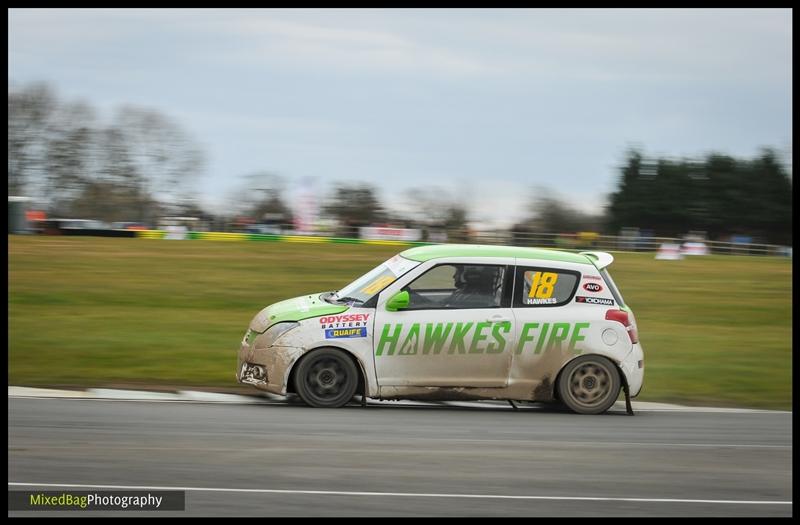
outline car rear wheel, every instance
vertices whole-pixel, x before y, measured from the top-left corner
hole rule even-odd
[[[345,353],[337,349],[326,348],[313,351],[299,363],[295,377],[295,385],[297,393],[304,402],[311,406],[321,408],[335,408],[343,406],[351,399],[357,390],[358,382],[358,372],[354,363]]]
[[[586,355],[577,358],[569,363],[563,370],[560,376],[558,386],[559,397],[564,404],[573,411],[582,414],[600,414],[608,410],[616,401],[619,395],[621,387],[621,378],[615,365],[605,357],[593,355]]]

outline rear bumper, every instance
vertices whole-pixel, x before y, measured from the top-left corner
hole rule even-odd
[[[630,390],[631,397],[637,397],[641,391],[643,385],[644,367],[644,361],[643,350],[640,343],[635,343],[631,351],[624,360],[619,364],[625,377]]]

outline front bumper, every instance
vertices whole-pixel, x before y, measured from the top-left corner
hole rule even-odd
[[[631,397],[637,397],[639,394],[643,385],[644,367],[644,361],[643,350],[640,343],[635,343],[631,351],[624,360],[620,363],[620,367],[626,378],[630,391]]]
[[[281,395],[286,395],[288,378],[291,366],[302,353],[300,348],[274,346],[266,348],[259,348],[242,343],[238,351],[236,373],[237,382],[254,386],[259,389]],[[260,367],[263,371],[263,378],[253,373],[254,367]]]

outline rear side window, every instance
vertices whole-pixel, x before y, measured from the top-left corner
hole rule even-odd
[[[537,307],[560,306],[569,302],[574,296],[580,275],[577,271],[540,267],[527,267],[521,266],[517,268],[514,289],[514,307]]]
[[[625,304],[621,295],[609,273],[606,267],[600,271],[600,273],[612,294],[617,303],[620,307],[624,307]]]

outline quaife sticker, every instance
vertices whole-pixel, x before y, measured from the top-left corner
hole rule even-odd
[[[614,300],[612,299],[593,297],[580,296],[576,296],[575,302],[580,303],[606,305],[610,306],[614,305]]]
[[[357,328],[327,329],[325,331],[325,339],[344,338],[358,338],[367,336],[367,327],[361,327]]]
[[[591,283],[587,283],[583,284],[582,288],[587,291],[595,293],[600,292],[604,289],[603,288],[600,284],[589,282]]]

